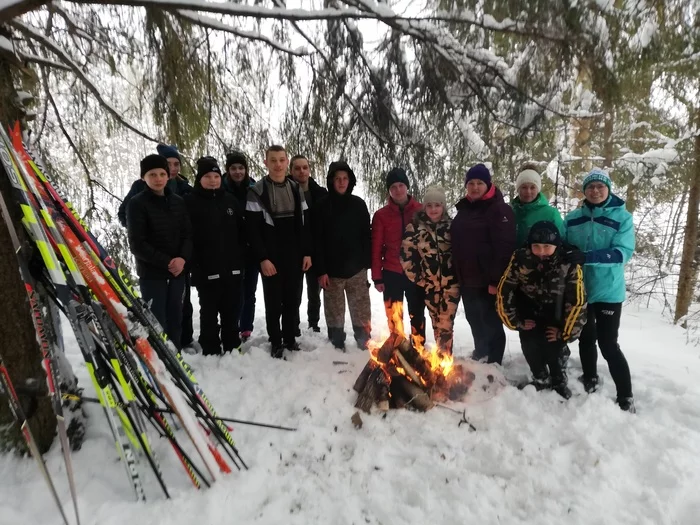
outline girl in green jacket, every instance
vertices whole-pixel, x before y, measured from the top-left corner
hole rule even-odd
[[[564,233],[563,220],[558,210],[550,205],[547,198],[541,192],[541,178],[534,165],[528,164],[523,167],[516,180],[516,190],[518,195],[511,203],[516,219],[516,244],[518,248],[525,245],[531,226],[541,221],[548,221],[554,223],[562,236]]]

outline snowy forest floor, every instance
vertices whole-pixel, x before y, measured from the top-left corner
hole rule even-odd
[[[306,333],[299,339],[304,351],[288,355],[286,361],[271,360],[264,326],[262,289],[260,285],[254,336],[245,345],[246,354],[220,357],[188,356],[200,382],[220,415],[298,427],[294,433],[234,424],[234,440],[251,470],[233,473],[207,490],[195,491],[166,442],[151,434],[173,500],[166,500],[145,461],[140,469],[147,485],[148,503],[135,503],[100,406],[87,405],[88,425],[84,447],[73,455],[83,525],[106,525],[130,523],[179,525],[240,524],[510,524],[697,524],[700,507],[700,348],[686,345],[684,331],[669,324],[658,312],[625,305],[620,340],[631,367],[638,415],[621,412],[614,402],[615,388],[601,356],[598,367],[604,382],[599,392],[587,396],[576,378],[580,373],[577,345],[573,343],[569,372],[574,398],[564,402],[557,394],[505,386],[493,396],[475,396],[449,406],[465,413],[477,431],[458,425],[460,415],[437,407],[425,414],[397,409],[386,414],[361,415],[365,425],[357,430],[350,421],[356,396],[352,386],[368,356],[356,348],[348,325],[348,353],[337,352],[326,340],[322,318],[322,334]],[[0,524],[57,524],[62,523],[36,466],[31,459],[0,455]],[[57,441],[45,458],[70,519],[72,511],[60,447]],[[516,332],[509,332],[503,371],[508,378],[523,378],[528,374]],[[455,328],[455,355],[468,357],[473,347],[469,328],[460,307]],[[87,396],[94,393],[68,325],[65,344]],[[387,331],[380,295],[372,291],[374,337]],[[302,306],[302,330],[306,327],[306,300]],[[196,291],[192,300],[197,313]]]

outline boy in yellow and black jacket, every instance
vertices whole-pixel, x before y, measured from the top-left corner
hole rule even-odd
[[[567,385],[565,362],[568,353],[567,343],[578,337],[586,321],[586,297],[581,266],[564,261],[562,243],[559,231],[552,222],[542,221],[533,225],[529,233],[527,246],[514,252],[507,268],[499,283],[497,297],[497,310],[503,322],[508,328],[519,331],[523,353],[533,374],[533,384],[538,390],[551,388],[567,399],[572,395]]]

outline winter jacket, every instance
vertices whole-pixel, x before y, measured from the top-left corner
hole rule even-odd
[[[390,197],[388,203],[374,214],[372,222],[372,279],[377,284],[383,283],[382,276],[382,269],[398,273],[403,271],[400,258],[401,244],[406,226],[412,222],[415,213],[422,209],[422,205],[410,196],[402,210]]]
[[[245,209],[247,197],[247,193],[250,188],[255,185],[256,181],[248,176],[247,171],[244,178],[239,185],[231,180],[229,176],[224,176],[222,180],[222,185],[225,190],[233,195],[238,201],[242,209]]]
[[[292,180],[288,179],[291,186],[295,203],[294,217],[283,221],[293,220],[292,236],[287,235],[288,228],[278,228],[273,219],[269,191],[265,180],[269,177],[265,177],[252,186],[247,193],[245,216],[246,224],[246,235],[255,261],[260,262],[266,260],[279,261],[286,256],[288,247],[294,248],[294,251],[302,256],[312,256],[312,247],[308,207],[298,184]]]
[[[578,337],[586,321],[586,295],[583,280],[583,272],[580,266],[563,262],[561,255],[563,251],[560,247],[550,258],[542,259],[532,254],[530,248],[520,248],[513,253],[510,262],[499,283],[496,303],[499,316],[505,325],[512,330],[523,329],[525,320],[534,320],[537,324],[544,323],[544,328],[552,326],[559,328],[563,342],[573,341]]]
[[[453,260],[461,288],[483,288],[490,285],[497,286],[515,248],[515,221],[512,209],[504,202],[502,193],[493,184],[488,192],[479,201],[472,201],[466,197],[456,203],[458,212],[451,225]]]
[[[187,207],[192,225],[193,239],[193,253],[190,265],[195,285],[217,280],[229,275],[241,275],[244,265],[244,253],[245,247],[243,209],[234,196],[223,189],[215,190],[206,190],[197,183],[192,192],[185,196],[184,200]]]
[[[564,235],[564,226],[562,217],[558,210],[554,207],[550,205],[546,197],[540,192],[534,201],[524,204],[520,202],[520,198],[516,197],[511,204],[515,216],[516,224],[516,247],[522,247],[525,245],[530,228],[537,222],[542,221],[548,221],[554,223],[559,230],[560,234]]]
[[[624,201],[611,193],[606,202],[599,206],[593,206],[584,201],[583,206],[569,213],[565,220],[565,237],[568,242],[587,254],[584,269],[584,278],[589,303],[619,303],[624,301],[626,293],[624,266],[631,257],[635,248],[635,235],[632,215],[625,209]]]
[[[147,187],[129,201],[126,218],[128,238],[131,251],[136,259],[137,276],[144,279],[159,279],[166,280],[174,277],[168,270],[168,265],[173,258],[182,257],[187,263],[192,257],[192,232],[190,219],[183,198],[173,193],[167,186],[163,196],[156,195]]]
[[[139,179],[134,181],[129,191],[120,205],[118,211],[118,217],[120,224],[124,227],[128,226],[127,225],[126,221],[128,204],[130,200],[145,189],[147,185],[144,179]],[[169,179],[167,186],[174,193],[182,197],[190,192],[192,188],[187,181],[181,176]]]
[[[327,274],[331,278],[349,278],[361,271],[369,269],[371,265],[371,240],[370,217],[365,201],[359,197],[351,194],[356,182],[355,176],[350,168],[339,163],[332,163],[337,169],[328,173],[327,182],[329,195],[312,206],[311,213],[312,230],[314,234],[314,255],[312,259],[314,271],[318,276]],[[344,195],[338,194],[333,188],[333,178],[339,166],[349,173],[348,189]]]
[[[311,200],[309,203],[307,200],[307,205],[309,209],[313,209],[316,204],[329,194],[328,190],[319,185],[312,177],[309,177],[308,182],[308,190],[310,194]],[[293,177],[288,174],[287,178],[294,181]]]
[[[434,293],[458,286],[458,282],[452,260],[451,234],[450,233],[451,219],[445,214],[439,222],[435,223],[430,220],[424,211],[420,211],[415,216],[411,224],[406,227],[402,243],[401,260],[403,270],[408,278],[429,293]]]

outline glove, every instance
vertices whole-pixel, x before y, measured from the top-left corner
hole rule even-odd
[[[586,253],[574,247],[566,247],[563,256],[563,260],[567,263],[571,264],[575,264],[583,266],[586,261]]]

